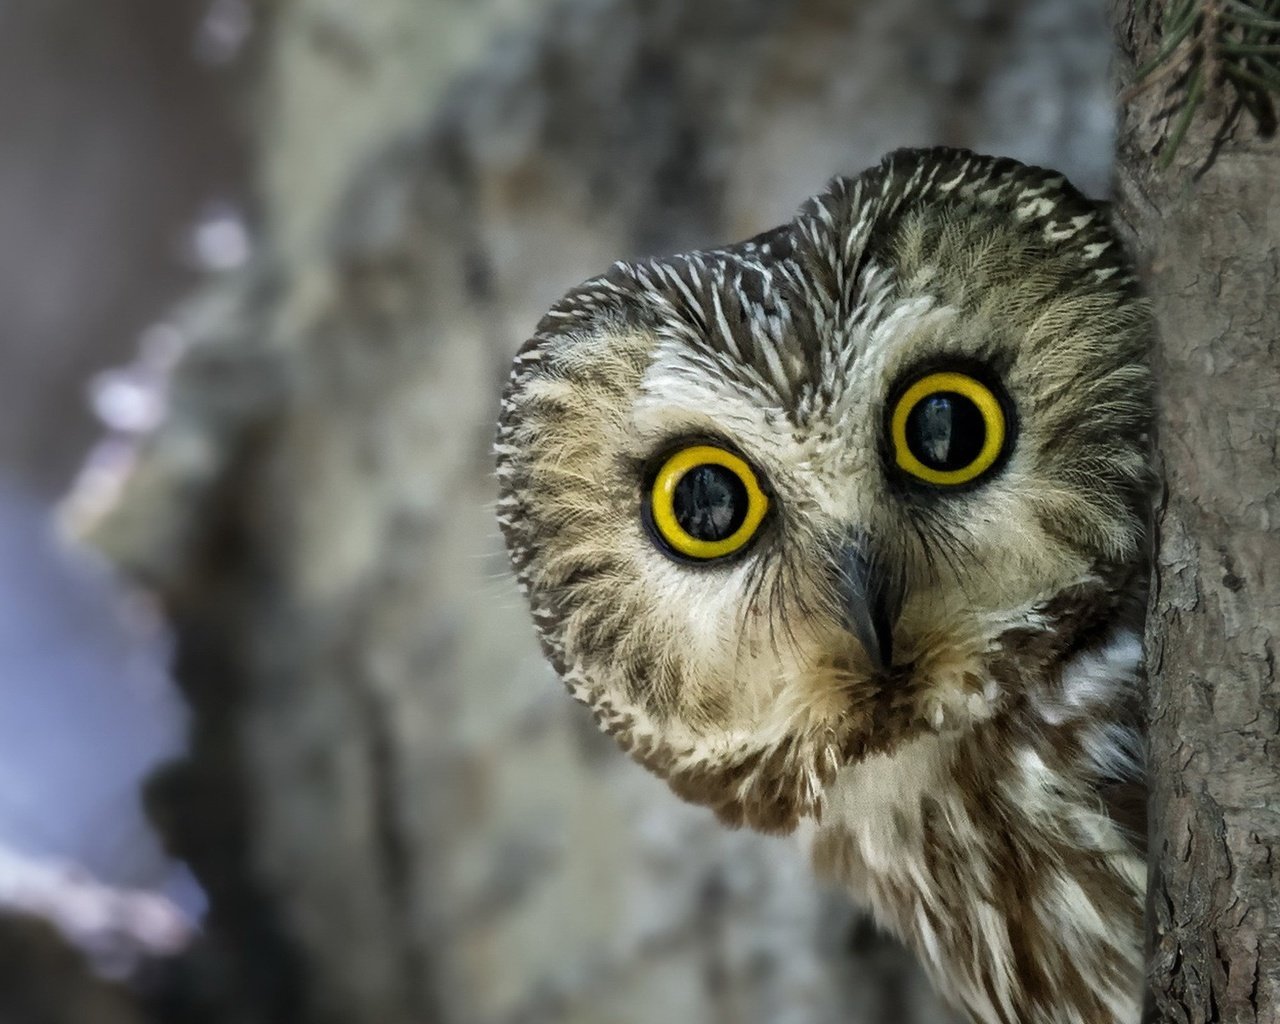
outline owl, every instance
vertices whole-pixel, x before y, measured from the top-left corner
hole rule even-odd
[[[915,950],[944,996],[980,1024],[1128,1024],[1141,1016],[1146,876],[1141,644],[1152,489],[1150,315],[1107,213],[1051,171],[952,149],[899,150],[860,176],[837,178],[786,224],[735,246],[617,264],[559,300],[517,355],[502,402],[496,447],[500,524],[546,655],[569,690],[634,759],[730,825],[805,836],[816,864]]]

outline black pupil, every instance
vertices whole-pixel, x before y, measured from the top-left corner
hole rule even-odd
[[[713,542],[724,540],[738,531],[745,519],[748,507],[748,493],[742,480],[728,468],[715,464],[702,464],[687,471],[676,484],[673,495],[673,511],[680,526],[687,534],[699,540]]]
[[[955,392],[937,392],[919,401],[909,413],[906,424],[906,441],[913,455],[928,468],[940,471],[957,471],[971,465],[982,451],[986,438],[986,425],[981,412],[972,400]]]

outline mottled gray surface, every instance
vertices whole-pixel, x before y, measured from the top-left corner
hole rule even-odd
[[[491,427],[508,360],[546,306],[567,287],[620,257],[737,239],[776,223],[835,172],[858,170],[899,144],[959,143],[1059,165],[1092,193],[1105,189],[1111,145],[1103,13],[1080,3],[925,0],[852,4],[825,0],[583,0],[556,4],[297,1],[279,8],[263,49],[255,161],[262,212],[256,260],[235,285],[192,305],[181,324],[192,348],[172,383],[168,421],[74,504],[85,533],[116,562],[156,588],[178,627],[178,673],[198,716],[192,764],[166,783],[165,826],[210,888],[229,992],[312,1021],[640,1024],[663,1022],[926,1022],[944,1019],[925,983],[900,952],[877,939],[840,897],[815,883],[791,842],[725,831],[619,756],[565,697],[538,653],[492,520]],[[296,973],[283,950],[301,950]]]

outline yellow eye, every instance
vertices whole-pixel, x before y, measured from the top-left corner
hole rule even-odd
[[[936,371],[912,383],[895,403],[890,419],[890,432],[895,463],[901,470],[927,483],[943,486],[962,485],[976,480],[995,465],[1005,448],[1008,432],[1005,413],[1000,401],[990,388],[964,373]]]
[[[648,506],[652,527],[664,545],[674,553],[695,560],[716,559],[735,553],[744,547],[757,532],[768,508],[768,501],[752,468],[741,458],[726,450],[710,445],[696,445],[676,451],[662,464],[653,481]]]

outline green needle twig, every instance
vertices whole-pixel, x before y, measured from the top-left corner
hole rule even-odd
[[[1204,87],[1204,78],[1203,67],[1198,66],[1193,73],[1184,107],[1169,137],[1159,163],[1162,169],[1169,166],[1190,125],[1193,116],[1203,97]]]
[[[1161,39],[1153,55],[1136,70],[1132,84],[1119,95],[1123,104],[1160,83],[1177,105],[1174,119],[1161,152],[1160,166],[1169,166],[1199,110],[1225,111],[1223,128],[1243,111],[1250,115],[1264,134],[1276,130],[1276,97],[1280,95],[1280,0],[1168,0],[1161,22]],[[1209,104],[1204,101],[1228,89],[1235,97],[1221,96],[1222,102]]]

